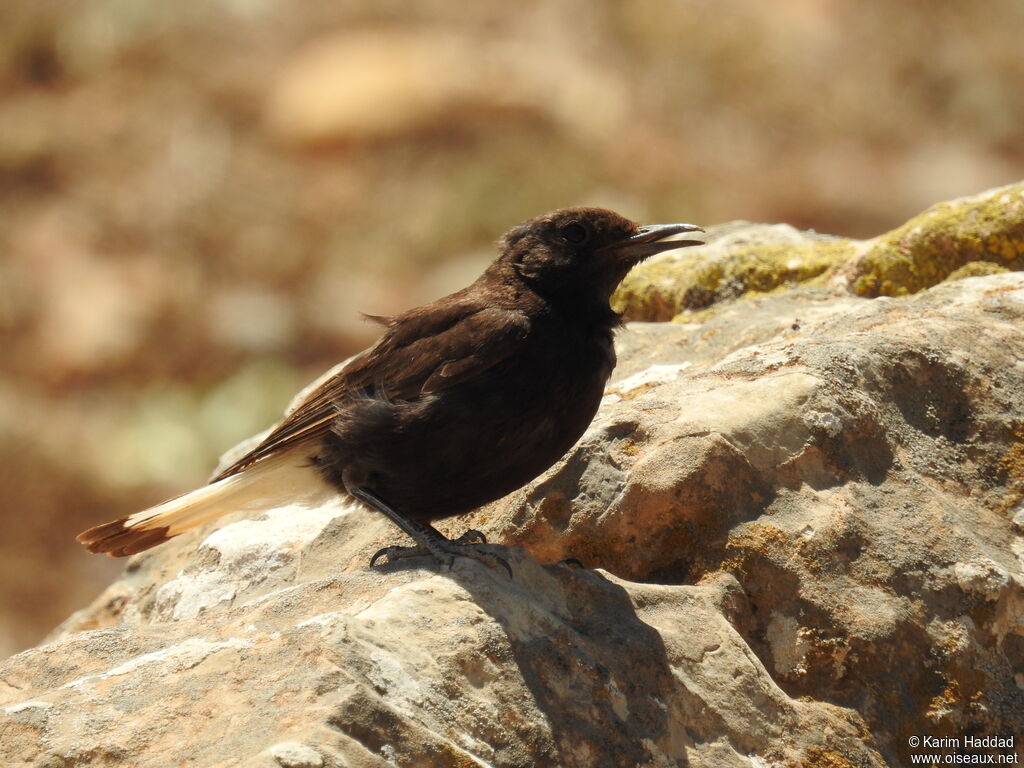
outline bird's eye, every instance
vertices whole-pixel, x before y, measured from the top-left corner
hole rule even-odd
[[[562,238],[572,245],[579,245],[585,242],[589,239],[590,233],[586,227],[578,223],[570,223],[561,228],[560,233]]]

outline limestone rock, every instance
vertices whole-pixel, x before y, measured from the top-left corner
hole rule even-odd
[[[548,476],[497,504],[500,540],[524,546],[543,560],[575,557],[640,582],[698,583],[725,569],[740,581],[751,610],[736,625],[780,686],[788,692],[861,711],[880,751],[891,764],[908,764],[907,739],[916,734],[1012,733],[1024,717],[1024,542],[1014,524],[1024,489],[1024,275],[1010,273],[945,283],[908,299],[867,301],[844,296],[830,302],[801,291],[758,298],[739,319],[726,309],[700,326],[665,324],[630,329],[646,337],[641,357],[630,359],[588,434]],[[746,316],[773,315],[774,339],[737,348],[730,332]]]
[[[130,559],[123,577],[40,645],[0,664],[0,759],[13,766],[665,766],[910,766],[910,736],[1013,736],[1024,717],[1024,277],[1009,271],[948,281],[907,297],[864,299],[838,271],[832,279],[718,304],[687,322],[631,324],[619,337],[621,363],[592,427],[566,457],[529,486],[469,516],[442,523],[447,533],[481,528],[515,574],[464,559],[444,572],[425,559],[368,570],[367,555],[399,537],[379,516],[337,497],[312,498],[246,517],[239,514]],[[765,237],[764,229],[734,226],[735,248]],[[573,556],[588,568],[552,563]]]
[[[307,581],[251,601],[206,610],[197,620],[137,623],[66,635],[41,649],[13,659],[7,670],[2,738],[6,757],[39,766],[57,757],[72,764],[127,765],[273,765],[285,740],[322,756],[325,765],[677,765],[686,763],[745,766],[751,753],[779,759],[800,754],[789,739],[859,757],[869,765],[881,764],[859,735],[862,725],[853,711],[791,699],[777,687],[726,616],[741,599],[735,580],[725,575],[695,587],[630,584],[603,572],[541,566],[519,550],[510,550],[515,580],[472,563],[458,563],[450,575],[414,570],[369,573],[362,569]]]

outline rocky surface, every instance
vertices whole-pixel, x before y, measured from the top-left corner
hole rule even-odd
[[[378,516],[341,499],[312,497],[249,517],[228,518],[131,559],[122,578],[39,646],[0,663],[0,753],[4,765],[49,766],[752,766],[910,766],[910,737],[1013,736],[1024,719],[1024,275],[1014,271],[946,281],[909,297],[867,299],[853,290],[865,252],[855,246],[844,263],[794,290],[714,296],[709,308],[662,323],[633,323],[620,335],[620,366],[593,426],[562,461],[526,488],[472,515],[442,525],[448,533],[480,527],[512,566],[513,577],[470,560],[442,572],[426,560],[366,569],[367,554],[398,537]],[[718,237],[742,238],[744,229],[731,226]],[[792,233],[792,244],[828,241]],[[586,569],[549,563],[577,557]]]

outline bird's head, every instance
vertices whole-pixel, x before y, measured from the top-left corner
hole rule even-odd
[[[680,233],[702,231],[701,227],[690,224],[639,225],[607,209],[595,208],[567,208],[553,211],[530,220],[510,230],[501,241],[502,255],[499,260],[507,264],[538,293],[554,300],[562,298],[602,303],[605,307],[615,289],[631,268],[651,255],[676,248],[704,244],[698,240],[673,240],[665,239]]]

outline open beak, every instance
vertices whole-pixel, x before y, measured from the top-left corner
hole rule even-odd
[[[683,239],[671,240],[665,239],[677,234],[687,232],[704,232],[703,228],[692,224],[675,223],[671,224],[647,225],[639,227],[637,234],[618,242],[605,246],[601,251],[612,252],[622,259],[634,262],[638,262],[652,255],[669,250],[697,245],[704,245],[704,241]]]

